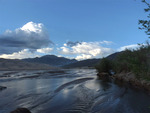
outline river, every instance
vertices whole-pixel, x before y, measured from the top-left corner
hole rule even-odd
[[[0,91],[0,113],[8,113],[13,110],[19,107],[24,107],[29,109],[33,113],[150,113],[150,96],[142,91],[140,90],[134,89],[127,86],[118,85],[113,82],[104,82],[98,79],[96,75],[96,70],[92,69],[63,69],[59,70],[51,70],[41,71],[43,70],[35,71],[0,71],[0,86],[5,86],[8,88]]]

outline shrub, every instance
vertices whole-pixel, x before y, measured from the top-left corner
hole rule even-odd
[[[112,70],[112,62],[106,58],[103,58],[99,61],[101,62],[97,65],[95,67],[99,73],[104,72],[109,73],[110,75],[110,70]]]
[[[109,75],[111,70],[112,70],[116,73],[127,72],[133,72],[136,76],[136,77],[140,79],[141,77],[141,79],[150,80],[150,45],[148,42],[147,45],[139,44],[139,48],[138,49],[130,50],[126,50],[120,53],[115,59],[115,60],[112,61],[106,58],[102,58],[100,62],[96,67],[96,69],[97,69],[99,73],[104,72],[109,73]]]
[[[147,45],[140,45],[139,49],[131,50],[126,50],[116,58],[115,63],[115,71],[118,73],[123,72],[121,71],[128,72],[133,72],[136,76],[138,78],[143,78],[150,79],[150,46],[147,42]]]

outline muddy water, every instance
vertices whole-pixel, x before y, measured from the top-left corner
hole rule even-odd
[[[38,71],[0,71],[0,86],[5,86],[8,88],[0,91],[0,113],[8,113],[13,110],[19,107],[25,107],[29,109],[34,113],[150,113],[150,96],[139,90],[137,90],[127,87],[118,85],[112,82],[104,82],[100,80],[96,77],[96,71],[93,69],[73,69],[69,70],[60,70]]]

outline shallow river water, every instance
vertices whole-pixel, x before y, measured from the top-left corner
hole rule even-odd
[[[118,85],[112,82],[104,82],[98,79],[96,75],[96,70],[92,69],[70,69],[66,70],[57,70],[35,71],[0,71],[0,86],[5,86],[8,88],[0,91],[0,113],[8,113],[13,110],[19,107],[24,107],[29,109],[33,113],[150,113],[150,96],[142,91],[130,88],[130,87]]]

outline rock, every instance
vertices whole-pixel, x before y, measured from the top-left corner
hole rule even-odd
[[[107,73],[103,73],[105,72],[101,73],[98,73],[97,76],[101,79],[105,81],[110,81],[111,78],[109,74]]]
[[[0,86],[0,90],[3,90],[7,88],[8,87]]]
[[[17,108],[16,110],[9,112],[12,113],[32,113],[26,108]]]
[[[138,88],[143,89],[149,91],[150,91],[150,82],[144,80],[138,79],[136,78],[134,74],[130,72],[131,73],[120,73],[113,76],[115,79],[116,80],[123,81],[128,83],[134,87],[140,89]]]

